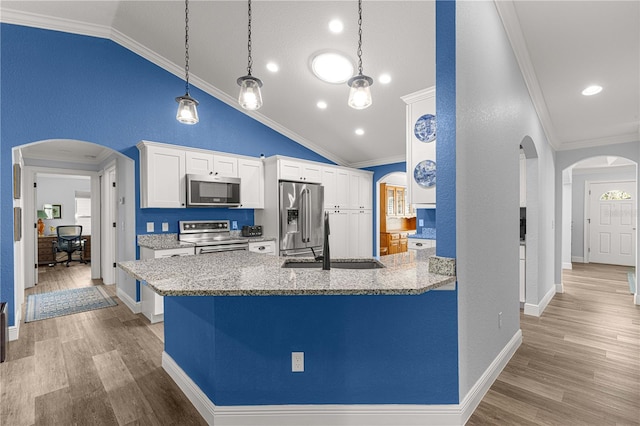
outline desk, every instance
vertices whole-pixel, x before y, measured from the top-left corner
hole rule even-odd
[[[49,236],[38,237],[38,265],[47,265],[52,263],[55,261],[53,247],[53,242],[57,240],[57,236],[53,235]],[[81,239],[86,240],[83,255],[84,260],[89,261],[91,260],[91,235],[83,235]],[[66,260],[66,253],[65,258]]]

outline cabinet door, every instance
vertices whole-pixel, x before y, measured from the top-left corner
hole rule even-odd
[[[349,216],[349,228],[351,232],[349,240],[349,257],[360,258],[368,258],[372,257],[372,210],[359,210],[357,211],[350,211]]]
[[[263,164],[261,160],[242,159],[238,159],[238,175],[241,180],[240,188],[241,204],[240,208],[247,208],[260,209],[264,208],[264,179]]]
[[[302,167],[304,180],[307,182],[318,183],[322,183],[322,166],[312,164],[304,163]]]
[[[330,234],[329,238],[330,246],[330,258],[349,258],[349,241],[350,237],[349,232],[349,216],[346,210],[329,210],[329,220]]]
[[[141,168],[141,207],[168,208],[178,208],[185,207],[186,188],[185,175],[185,151],[176,149],[152,146],[145,146],[143,150]]]
[[[238,177],[238,159],[235,157],[219,155],[215,154],[213,158],[213,174],[215,175],[229,177]]]
[[[398,187],[395,190],[395,195],[396,209],[397,215],[401,216],[405,214],[404,201],[404,188]]]
[[[350,208],[357,209],[371,209],[371,203],[372,197],[371,193],[372,189],[372,179],[370,175],[356,172],[350,172],[350,182],[349,186],[350,190]]]
[[[322,167],[322,184],[324,188],[324,209],[334,209],[339,208],[337,201],[337,173],[338,169],[334,167]]]
[[[187,151],[185,152],[186,168],[186,174],[193,174],[208,175],[213,173],[214,167],[214,158],[213,154],[204,153]]]
[[[407,179],[409,198],[408,202],[412,204],[425,204],[435,208],[436,198],[436,184],[432,179],[436,158],[435,122],[426,116],[436,114],[436,91],[435,86],[402,98],[407,104],[406,110],[407,126],[406,154]],[[416,173],[418,178],[416,182]]]
[[[395,191],[393,187],[387,187],[386,192],[386,212],[387,216],[394,216],[396,213],[395,206],[396,208],[395,197]]]
[[[295,161],[280,159],[279,162],[279,178],[283,180],[300,181],[304,181],[303,171],[301,163]]]
[[[347,170],[342,169],[338,169],[336,175],[336,188],[337,186],[336,203],[339,208],[346,208],[349,204],[350,195],[349,174]]]

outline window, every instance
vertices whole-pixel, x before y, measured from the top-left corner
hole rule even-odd
[[[624,191],[620,190],[613,190],[605,192],[601,195],[600,199],[601,201],[610,200],[629,200],[632,198],[630,194]]]
[[[90,192],[76,191],[75,196],[75,225],[82,225],[82,235],[91,235],[91,203]]]

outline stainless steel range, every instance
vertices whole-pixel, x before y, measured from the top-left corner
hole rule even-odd
[[[229,251],[248,250],[248,240],[237,237],[232,237],[230,230],[230,222],[227,220],[210,220],[206,221],[179,221],[179,241],[194,243],[195,245],[196,254],[202,254]]]

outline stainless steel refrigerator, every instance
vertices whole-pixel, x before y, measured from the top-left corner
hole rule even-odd
[[[280,255],[285,256],[318,255],[322,254],[324,225],[323,224],[324,194],[324,188],[318,184],[287,182],[282,181],[279,188],[280,206],[280,228],[279,243]]]

